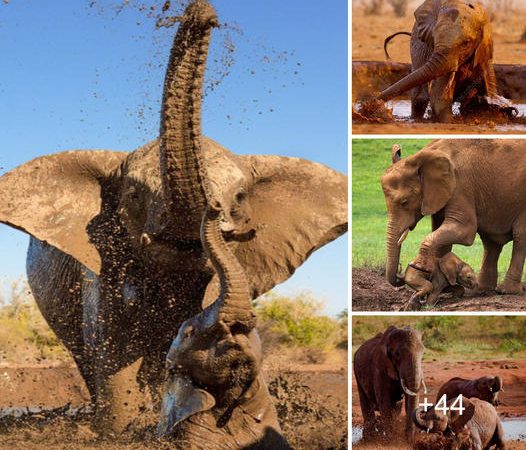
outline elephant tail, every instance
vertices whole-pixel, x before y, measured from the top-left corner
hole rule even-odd
[[[401,31],[402,32],[397,32],[387,37],[384,41],[384,51],[387,60],[390,60],[390,56],[387,50],[387,46],[390,41],[395,37],[398,35],[406,35],[411,36],[413,35],[409,32]]]

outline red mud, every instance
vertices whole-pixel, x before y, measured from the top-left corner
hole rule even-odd
[[[395,288],[390,285],[379,271],[362,268],[358,269],[354,268],[352,272],[352,311],[398,311],[411,296],[413,291],[407,287]],[[428,308],[425,310],[448,311],[526,311],[526,295],[499,295],[477,296],[467,292],[463,298],[451,298],[446,295],[441,297],[439,305],[433,308]]]
[[[323,366],[294,367],[294,371],[274,370],[266,372],[283,431],[293,448],[304,450],[347,450],[347,371],[342,367]],[[152,428],[137,429],[117,438],[101,438],[92,430],[88,419],[77,420],[65,417],[13,425],[7,428],[0,426],[0,450],[26,449],[31,450],[89,450],[93,449],[114,450],[149,450],[174,448],[174,444],[154,439]],[[87,392],[76,369],[68,366],[46,368],[38,367],[0,368],[0,408],[12,406],[36,406],[52,408],[72,402],[73,407],[87,402]]]

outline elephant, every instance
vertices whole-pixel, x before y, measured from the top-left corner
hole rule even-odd
[[[406,424],[406,435],[410,440],[413,430],[410,414],[418,403],[420,389],[426,391],[422,366],[422,360],[424,349],[421,339],[421,332],[408,327],[402,329],[391,325],[387,330],[364,342],[355,353],[353,365],[364,423],[363,439],[373,439],[378,437],[387,440],[392,438],[394,421],[401,414],[401,401],[405,398]],[[379,423],[376,419],[375,411],[380,412]]]
[[[510,108],[510,102],[497,94],[497,84],[493,64],[493,42],[490,21],[484,6],[475,0],[425,0],[415,11],[415,22],[411,33],[402,32],[389,36],[384,43],[385,50],[390,39],[399,34],[410,34],[410,48],[412,67],[411,73],[380,93],[378,98],[385,101],[390,100],[412,89],[411,100],[412,117],[417,120],[423,117],[430,102],[434,119],[440,122],[451,122],[453,117],[452,108],[453,102],[461,102],[461,111],[467,108],[477,95],[485,97],[488,104]]]
[[[442,408],[432,407],[425,412],[423,405],[414,410],[411,416],[413,421],[418,428],[425,431],[439,434],[448,438],[449,447],[441,447],[456,450],[490,450],[494,445],[496,449],[502,450],[506,448],[502,425],[494,407],[487,402],[476,398],[469,399],[462,396],[462,407],[466,409],[461,413],[449,410],[445,413]],[[457,399],[446,402],[449,409]]]
[[[437,402],[444,395],[446,395],[448,399],[462,395],[468,398],[472,398],[474,397],[486,401],[495,406],[500,405],[499,393],[503,391],[503,379],[499,376],[484,376],[479,378],[471,380],[456,377],[451,379],[442,385],[437,395]]]
[[[31,235],[27,259],[28,282],[42,314],[57,336],[71,353],[88,388],[96,413],[96,424],[102,430],[122,431],[148,404],[155,410],[160,406],[165,358],[178,326],[198,313],[218,296],[219,280],[203,250],[200,239],[200,226],[207,202],[202,181],[206,176],[214,197],[221,203],[221,231],[247,274],[251,298],[256,298],[287,279],[314,251],[345,233],[347,228],[347,177],[323,165],[298,158],[258,155],[237,155],[201,134],[201,108],[205,68],[212,30],[219,25],[216,12],[206,0],[194,0],[189,4],[180,21],[170,54],[163,91],[159,138],[130,153],[98,150],[67,151],[37,158],[0,177],[0,221]]]
[[[512,256],[509,269],[502,284],[497,287],[498,292],[504,294],[517,294],[522,292],[521,280],[526,250],[526,206],[522,200],[526,195],[526,155],[523,140],[497,140],[475,139],[449,140],[445,139],[434,141],[413,155],[405,158],[401,158],[401,147],[396,143],[392,149],[392,165],[386,170],[381,179],[388,215],[386,247],[387,251],[386,276],[389,283],[395,286],[403,285],[403,281],[397,274],[402,242],[424,216],[432,215],[432,232],[425,237],[411,266],[421,272],[424,280],[435,270],[437,260],[449,252],[454,244],[472,245],[478,232],[484,247],[484,256],[477,280],[478,291],[492,291],[496,289],[498,276],[497,265],[499,256],[504,244],[513,240]]]
[[[449,252],[436,261],[434,273],[428,274],[429,278],[423,278],[425,273],[415,267],[410,262],[404,274],[404,283],[416,291],[409,300],[408,305],[413,305],[417,302],[425,304],[435,305],[439,295],[443,292],[453,292],[453,296],[462,297],[464,294],[464,288],[472,289],[476,289],[476,275],[471,266],[463,261],[456,255],[452,252]]]
[[[243,268],[224,240],[220,227],[220,202],[211,201],[205,213],[201,233],[204,248],[220,279],[220,296],[199,314],[185,321],[181,326],[167,354],[167,384],[158,432],[161,436],[172,435],[180,449],[241,450],[257,444],[257,448],[270,450],[291,449],[282,435],[275,410],[261,372],[262,358],[262,347],[256,328],[256,319],[251,303],[250,288]]]

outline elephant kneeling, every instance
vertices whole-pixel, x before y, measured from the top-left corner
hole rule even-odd
[[[446,395],[446,398],[451,399],[460,395],[470,398],[474,397],[488,402],[495,406],[500,405],[499,397],[499,393],[503,391],[503,379],[499,376],[485,376],[477,379],[470,380],[457,377],[451,379],[444,384],[439,390],[436,401],[438,402],[443,395]]]
[[[435,405],[426,411],[421,406],[412,412],[412,420],[417,427],[427,433],[434,433],[438,435],[443,449],[484,450],[494,447],[499,450],[505,450],[504,434],[501,422],[494,407],[487,402],[476,398],[468,399],[462,395],[462,407],[465,408],[462,412],[450,409],[457,398],[449,400],[446,404],[447,412]],[[419,440],[417,435],[414,448],[419,448]]]

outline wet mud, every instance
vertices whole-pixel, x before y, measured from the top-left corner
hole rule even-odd
[[[93,416],[92,410],[87,406],[87,393],[80,376],[75,368],[67,366],[54,367],[0,367],[0,381],[4,395],[0,396],[0,450],[25,449],[38,450],[51,449],[86,450],[90,449],[117,450],[156,450],[173,448],[173,443],[155,439],[155,429],[151,425],[142,427],[138,426],[131,427],[120,436],[101,437],[90,427]],[[271,369],[265,373],[283,431],[293,448],[311,450],[347,449],[347,372],[344,367],[312,366],[297,366],[293,370]]]
[[[434,399],[440,387],[450,379],[456,376],[467,378],[477,378],[492,373],[498,373],[503,379],[504,391],[498,396],[502,403],[496,408],[503,423],[507,442],[507,448],[517,450],[526,449],[526,361],[520,360],[505,360],[459,361],[453,362],[432,360],[434,361],[424,361],[423,366],[428,393],[428,398]],[[378,444],[360,442],[363,422],[360,408],[356,382],[353,375],[352,382],[352,436],[353,448],[378,449]],[[392,450],[409,448],[400,437],[398,442],[391,445],[383,445],[380,447]],[[425,442],[428,446],[418,447],[432,450],[436,446],[431,446],[431,442]],[[404,424],[402,418],[397,428],[402,432]],[[429,438],[434,441],[434,437]]]
[[[352,311],[399,311],[410,298],[414,291],[407,287],[395,288],[387,282],[381,270],[377,270],[366,268],[352,268]],[[461,298],[453,298],[448,294],[443,294],[439,299],[439,304],[434,307],[426,307],[425,311],[526,311],[526,293],[522,295],[499,295],[493,294],[481,296],[467,290],[465,296]]]

